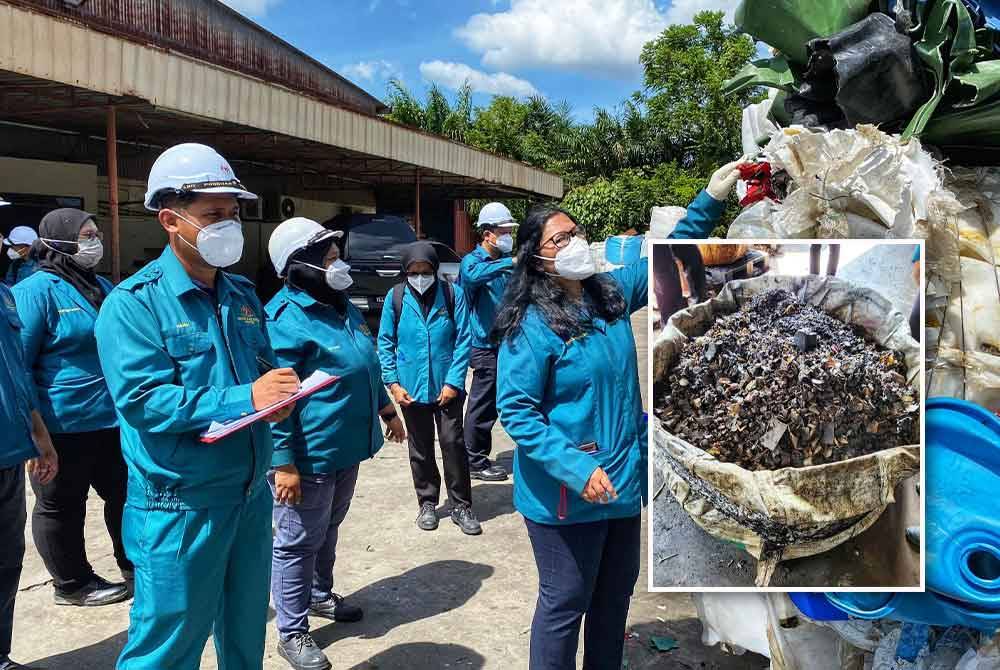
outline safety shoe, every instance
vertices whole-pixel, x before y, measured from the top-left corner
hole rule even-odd
[[[451,520],[467,535],[478,535],[482,533],[481,525],[470,507],[466,505],[458,505],[451,510]]]
[[[310,615],[316,616],[339,622],[355,622],[360,621],[363,617],[363,611],[360,607],[347,603],[343,597],[338,594],[334,593],[329,599],[311,603],[309,611]]]
[[[437,530],[439,523],[436,512],[436,506],[432,503],[426,502],[421,505],[419,514],[416,520],[417,526],[421,529],[427,531]]]
[[[905,529],[905,539],[915,549],[919,550],[920,546],[920,542],[921,530],[919,526],[910,526]]]
[[[36,666],[28,666],[17,663],[6,657],[0,657],[0,670],[36,670]]]
[[[310,634],[306,633],[294,634],[286,640],[278,638],[277,653],[283,658],[296,670],[329,670],[332,666],[328,659],[316,644]]]
[[[128,599],[130,595],[129,589],[125,583],[111,583],[95,575],[87,585],[73,592],[67,592],[56,589],[54,597],[55,604],[77,606],[91,607],[108,605],[121,602]]]
[[[497,464],[493,464],[481,469],[470,469],[470,478],[485,481],[504,481],[508,479],[508,474],[505,468]]]

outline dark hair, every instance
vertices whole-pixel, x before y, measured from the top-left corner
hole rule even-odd
[[[198,193],[174,190],[159,194],[154,200],[153,205],[162,209],[186,209],[198,198]]]
[[[546,223],[554,216],[561,214],[578,223],[568,212],[553,206],[541,205],[532,208],[518,231],[517,261],[498,313],[491,335],[492,341],[497,344],[514,335],[520,328],[529,307],[534,306],[540,313],[542,318],[557,336],[566,342],[591,328],[590,315],[568,298],[567,294],[558,281],[544,272],[541,260],[535,257],[539,252]],[[582,281],[583,292],[590,312],[611,323],[626,315],[627,306],[619,284],[606,275],[598,274]]]

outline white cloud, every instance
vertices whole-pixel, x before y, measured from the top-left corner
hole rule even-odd
[[[385,60],[376,60],[374,61],[363,61],[356,63],[343,66],[339,68],[339,72],[350,79],[357,81],[365,81],[388,80],[394,78],[401,78],[401,72],[397,66]]]
[[[475,92],[522,97],[540,94],[538,90],[529,82],[504,72],[488,73],[477,70],[465,64],[436,60],[421,63],[419,67],[422,76],[427,80],[452,89],[458,89],[467,82]]]
[[[283,0],[222,0],[224,4],[228,5],[233,9],[247,16],[256,17],[264,16],[270,8],[274,7],[280,4]]]
[[[695,14],[701,11],[724,11],[726,20],[731,22],[740,0],[673,0],[666,14],[668,23],[673,24],[685,24],[691,22]]]
[[[669,23],[668,14],[660,10],[652,0],[513,0],[507,11],[474,15],[456,31],[457,37],[482,57],[482,63],[490,69],[507,70],[536,67],[553,67],[585,71],[596,70],[613,74],[632,74],[639,68],[638,57],[644,44],[657,36]],[[683,3],[697,3],[701,0],[677,0]]]

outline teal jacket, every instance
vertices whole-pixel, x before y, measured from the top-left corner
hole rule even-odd
[[[7,286],[12,287],[31,276],[38,271],[38,267],[37,262],[29,258],[25,259],[12,261],[8,268],[4,282]]]
[[[0,442],[0,469],[19,467],[25,461],[38,455],[31,434],[31,412],[35,407],[30,373],[24,362],[20,332],[22,327],[13,295],[7,286],[0,284],[0,432],[4,437]]]
[[[488,340],[493,327],[499,305],[503,297],[513,266],[513,258],[506,256],[494,260],[486,250],[480,245],[464,257],[461,262],[458,283],[465,293],[466,301],[469,308],[469,321],[472,340],[471,347],[482,349],[496,349],[495,345]]]
[[[676,239],[704,239],[708,238],[724,212],[727,203],[716,200],[703,189],[688,207],[686,216],[680,220],[674,230],[669,237]]]
[[[551,330],[535,307],[529,309],[518,332],[501,343],[498,360],[497,403],[502,426],[516,445],[514,457],[514,505],[527,519],[543,524],[570,524],[638,515],[646,494],[647,430],[643,411],[634,337],[628,315],[611,324],[594,317],[593,329],[565,342]],[[608,274],[620,285],[630,314],[647,305],[647,262],[645,258]],[[602,467],[616,489],[619,498],[609,504],[593,504],[582,499],[581,493],[596,467]],[[580,449],[596,442],[596,451]]]
[[[41,270],[13,288],[23,327],[21,333],[26,366],[31,370],[40,412],[50,433],[82,433],[112,428],[118,425],[113,402],[100,365],[94,329],[99,312],[74,286],[52,273]],[[99,276],[101,286],[106,296],[113,290],[112,284]]]
[[[455,288],[454,321],[450,317],[444,292],[439,279],[432,288],[436,295],[434,303],[426,318],[417,295],[406,285],[397,329],[392,306],[392,289],[386,296],[378,338],[378,355],[381,362],[383,383],[387,386],[398,383],[407,390],[416,403],[433,404],[446,384],[458,391],[464,391],[471,349],[471,338],[468,325],[468,313],[462,289]]]
[[[374,339],[360,311],[347,301],[347,314],[342,318],[333,307],[317,301],[305,291],[286,285],[266,304],[267,328],[280,366],[294,368],[302,380],[318,370],[340,377],[338,381],[298,403],[289,418],[274,427],[275,448],[271,463],[274,467],[293,463],[303,474],[329,474],[355,465],[375,455],[383,447],[384,439],[378,411],[391,403],[381,381],[381,372]]]
[[[237,419],[254,411],[251,386],[264,370],[258,356],[272,366],[276,363],[265,331],[263,310],[249,279],[219,271],[213,295],[195,284],[168,246],[161,256],[115,288],[103,304],[95,330],[101,363],[121,423],[123,453],[129,467],[128,504],[137,508],[171,510],[198,509],[237,504],[251,497],[267,485],[265,476],[272,454],[271,424],[261,421],[213,444],[202,444],[198,438],[213,422]]]

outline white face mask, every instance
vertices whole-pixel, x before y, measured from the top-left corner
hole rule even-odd
[[[174,210],[170,210],[178,217],[199,229],[195,246],[180,236],[181,241],[196,250],[209,265],[220,268],[230,266],[239,261],[242,256],[244,241],[241,223],[236,219],[229,219],[217,222],[204,227],[180,214]]]
[[[324,273],[325,283],[332,289],[336,291],[343,291],[353,285],[353,279],[350,274],[350,266],[338,258],[329,266],[325,268],[306,263],[299,261],[300,264],[317,270]]]
[[[433,286],[436,278],[432,275],[417,275],[415,276],[409,276],[408,281],[411,286],[415,290],[422,295]]]
[[[578,237],[574,237],[567,246],[558,250],[554,260],[555,274],[566,279],[577,280],[584,280],[596,274],[596,266],[591,249],[586,241]],[[553,258],[535,255],[536,257],[545,260],[553,260]]]
[[[19,260],[22,258],[16,249],[10,247],[7,251],[7,255],[9,259],[14,260]]]
[[[508,233],[497,236],[495,246],[496,249],[502,253],[506,254],[512,251],[514,242],[512,235]]]
[[[73,260],[84,269],[91,269],[97,266],[103,257],[103,245],[101,239],[93,239],[78,242],[78,252],[72,256]]]

